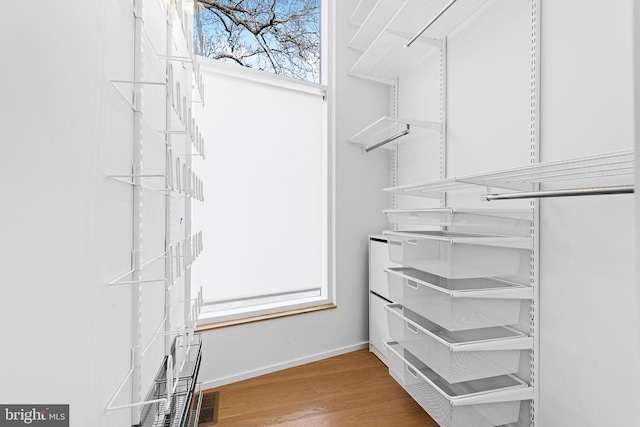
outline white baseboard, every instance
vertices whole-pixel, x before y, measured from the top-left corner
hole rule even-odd
[[[315,354],[307,357],[287,361],[280,364],[272,365],[262,368],[223,378],[206,380],[201,378],[202,389],[209,389],[271,373],[289,368],[298,366],[355,351],[369,348],[369,342],[364,342],[322,353]]]

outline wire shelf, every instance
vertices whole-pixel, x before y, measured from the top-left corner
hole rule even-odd
[[[374,6],[368,5],[364,2],[360,3],[351,18],[352,22],[357,22],[360,27],[348,45],[351,48],[363,51],[373,42],[378,34],[385,29],[389,22],[403,5],[404,1],[392,0],[378,0]]]
[[[378,0],[360,0],[354,11],[350,17],[348,21],[349,24],[358,26],[362,25],[365,20],[375,6]]]
[[[147,278],[138,280],[124,280],[130,278],[136,270],[132,269],[120,275],[106,284],[109,285],[125,285],[149,283],[167,283],[171,286],[188,270],[201,253],[203,249],[203,244],[202,231],[199,231],[174,244],[169,245],[166,251],[149,259],[144,262],[140,261],[140,270],[144,270],[145,267],[160,260],[167,262],[169,267],[168,277]]]
[[[621,177],[628,184],[633,185],[634,163],[634,151],[629,150],[567,160],[542,163],[499,171],[445,179],[434,181],[387,188],[385,191],[398,194],[434,198],[439,198],[443,193],[480,186],[490,188],[496,188],[530,192],[534,190],[538,184],[553,183],[594,179],[601,181],[611,178]]]
[[[348,139],[349,142],[365,145],[368,151],[379,146],[383,146],[386,148],[393,148],[401,141],[407,141],[430,131],[440,132],[442,127],[440,123],[424,121],[395,118],[384,116]],[[381,141],[387,141],[391,142],[391,140],[396,140],[396,144],[389,144],[381,145]],[[398,139],[405,134],[407,130],[406,137]]]
[[[626,175],[632,175],[634,171],[634,158],[633,151],[622,151],[568,160],[543,163],[501,171],[471,176],[463,178],[466,182],[491,187],[528,191],[534,189],[536,184],[596,178],[601,178]]]
[[[387,0],[379,1],[363,23],[360,29],[351,42],[352,47],[366,50],[350,71],[350,75],[366,78],[371,78],[392,84],[396,77],[419,63],[433,48],[442,46],[441,40],[466,20],[485,4],[488,0],[435,0],[427,2],[423,0]],[[387,18],[392,10],[391,19]]]
[[[403,195],[417,196],[429,198],[439,199],[442,194],[472,187],[472,185],[468,183],[460,181],[456,178],[449,178],[435,181],[386,188],[382,191]]]
[[[188,165],[186,161],[182,161],[179,156],[170,155],[172,160],[167,166],[168,174],[119,174],[107,175],[107,178],[115,180],[126,184],[133,185],[155,192],[162,193],[175,197],[181,197],[190,198],[197,201],[204,202],[204,183]]]

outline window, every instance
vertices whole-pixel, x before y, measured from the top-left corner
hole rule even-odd
[[[205,105],[197,108],[198,121],[206,138],[207,159],[196,167],[206,185],[204,205],[194,204],[194,221],[196,229],[202,229],[205,237],[205,248],[199,268],[193,271],[192,284],[203,287],[204,306],[201,315],[201,323],[212,323],[307,309],[333,303],[333,280],[331,206],[330,118],[327,98],[328,86],[293,79],[289,76],[275,75],[224,61],[201,59],[200,64],[207,94]]]
[[[201,0],[195,2],[194,25],[194,48],[197,54],[210,58],[316,83],[320,83],[320,0]]]

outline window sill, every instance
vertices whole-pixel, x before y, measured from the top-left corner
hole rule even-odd
[[[207,323],[197,325],[196,332],[203,332],[216,329],[268,320],[296,315],[337,308],[337,305],[331,303],[289,310],[273,313],[251,316],[243,318]]]

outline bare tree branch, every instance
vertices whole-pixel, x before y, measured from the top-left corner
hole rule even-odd
[[[319,7],[319,0],[196,0],[196,21],[197,29],[194,43],[198,54],[218,59],[231,61],[247,67],[251,67],[306,80],[319,81],[320,24]]]

